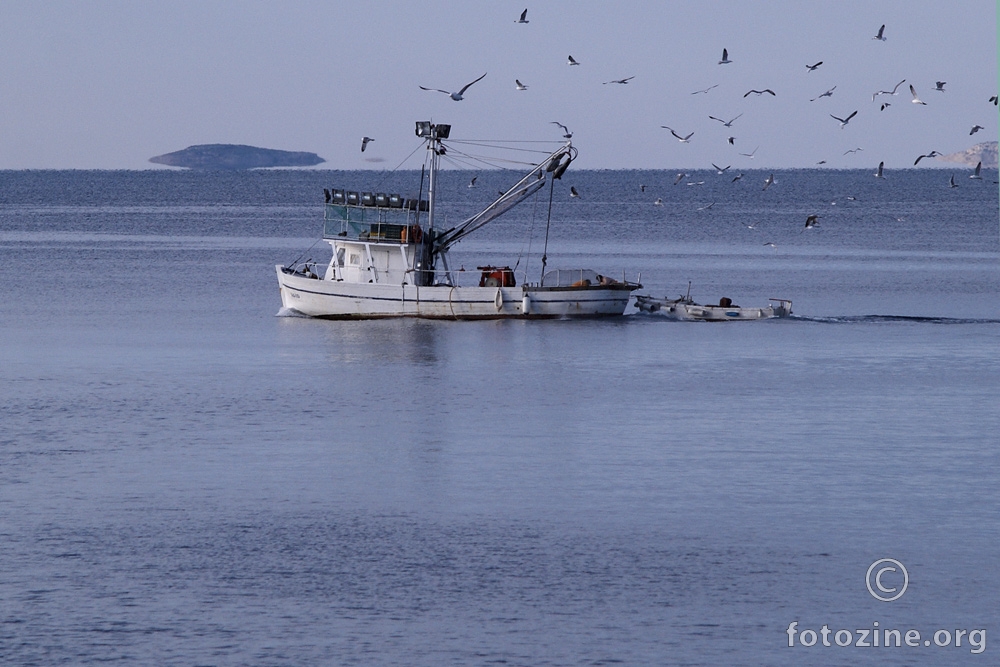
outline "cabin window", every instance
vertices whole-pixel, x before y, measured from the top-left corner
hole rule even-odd
[[[361,255],[353,253],[350,256],[350,264],[354,266],[360,266],[361,262]]]

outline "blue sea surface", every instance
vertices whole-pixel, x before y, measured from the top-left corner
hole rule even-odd
[[[547,190],[454,248],[453,268],[509,263],[519,281],[538,281],[543,250],[550,268],[586,267],[644,283],[643,293],[763,306],[771,296],[793,300],[793,318],[739,323],[675,322],[630,308],[623,318],[581,321],[323,321],[281,311],[273,265],[330,258],[321,241],[323,188],[415,192],[420,174],[297,170],[241,172],[0,172],[0,504],[0,663],[7,665],[105,664],[148,665],[954,665],[994,663],[1000,626],[1000,224],[996,169],[950,189],[946,169],[891,171],[781,171],[764,191],[765,172],[694,172],[677,184],[667,171],[569,171],[553,192],[552,223],[545,248]],[[512,181],[510,172],[453,173],[439,178],[440,227],[457,224]],[[906,566],[906,593],[891,603],[874,598],[868,566],[885,557]],[[858,646],[863,630],[919,631],[916,646]],[[878,581],[898,591],[903,583],[894,569]],[[851,633],[850,646],[837,646],[839,629]]]

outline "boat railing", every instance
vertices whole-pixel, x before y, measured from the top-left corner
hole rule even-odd
[[[354,240],[390,241],[401,242],[413,242],[416,235],[422,235],[422,231],[418,232],[420,206],[416,204],[411,208],[407,207],[358,206],[334,204],[330,203],[325,206],[324,219],[324,239],[347,238]]]

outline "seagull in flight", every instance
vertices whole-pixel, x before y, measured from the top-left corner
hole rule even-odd
[[[884,23],[879,29],[877,33],[873,38],[874,40],[887,41],[883,34],[886,27]]]
[[[572,66],[573,65],[579,65],[580,63],[574,59],[572,55],[568,56],[567,64]]]
[[[702,90],[695,91],[691,93],[692,95],[702,93],[706,93],[718,86],[720,84],[716,84],[714,85]]]
[[[741,172],[740,172],[732,179],[731,183],[739,180],[743,177],[743,173]]]
[[[975,124],[971,129],[969,134],[970,136],[980,130],[985,129],[984,127],[977,124]]]
[[[361,149],[361,153],[365,151],[368,143],[375,140],[371,138],[366,136],[362,139]]]
[[[836,88],[838,86],[834,86],[834,87],[821,94],[815,98],[813,98],[809,101],[815,101],[823,97],[832,97],[833,92]]]
[[[989,102],[993,103],[996,107],[998,104],[998,96],[995,95],[990,97]]]
[[[752,159],[754,158],[754,155],[759,147],[758,145],[751,153],[740,153],[740,155],[748,157]]]
[[[818,220],[819,216],[814,214],[808,216],[806,220],[804,229],[808,229],[818,225]]]
[[[955,181],[953,173],[950,178],[949,185],[951,188],[955,188],[959,187],[957,183]]]
[[[880,111],[884,111],[885,110],[892,105],[890,104],[892,103],[885,102],[887,103],[883,103],[880,107]]]
[[[709,209],[713,207],[714,206],[716,202],[713,202],[709,204],[708,205],[697,208],[698,211],[701,211]]]
[[[936,81],[934,90],[941,92],[945,92],[944,86],[946,85],[946,82],[942,81]]]
[[[979,161],[976,166],[973,174],[968,177],[971,179],[976,179],[981,180],[982,178],[980,173],[982,165],[982,161]]]
[[[682,143],[688,143],[691,137],[693,136],[694,132],[687,134],[689,135],[683,136],[679,135],[677,132],[667,126],[660,126],[662,128],[670,130],[671,134],[675,137]]]
[[[884,178],[883,171],[884,165],[884,161],[883,161],[878,165],[877,172],[873,175],[877,178]]]
[[[730,145],[734,145],[735,139],[735,137],[734,136],[730,136],[727,141]]]
[[[521,91],[527,90],[528,86],[524,84],[517,79],[515,79],[516,89],[516,90]]]
[[[942,154],[934,150],[933,150],[927,154],[920,155],[914,162],[914,167],[919,163],[921,159],[926,158],[936,157],[942,155]]]
[[[765,179],[763,190],[769,189],[767,188],[774,183],[774,176],[772,172],[767,179]]]
[[[683,178],[688,177],[686,173],[681,172],[677,174],[674,185],[677,185]]]
[[[564,132],[563,138],[568,139],[572,139],[572,132],[569,131],[568,127],[556,121],[552,121],[551,124],[555,124],[561,128]]]
[[[472,188],[476,187],[477,176],[473,176],[471,180],[467,187],[471,189]]]
[[[813,65],[806,65],[807,69],[811,72],[816,70],[819,66],[823,64],[823,61],[819,61]]]
[[[631,76],[626,78],[622,79],[603,82],[605,85],[613,83],[614,84],[626,84],[632,79],[636,77]]]
[[[570,196],[571,198],[575,198],[579,197],[579,193],[578,192],[574,186],[571,186],[570,191]]]
[[[729,60],[728,56],[728,52],[725,48],[723,49],[722,58],[718,64],[729,64],[734,61]]]
[[[709,118],[720,122],[726,127],[731,127],[733,122],[743,115],[743,112],[737,116],[727,121],[710,115]]]
[[[754,89],[749,91],[743,95],[744,99],[752,93],[757,94],[758,96],[768,92],[771,96],[775,96],[774,91],[770,89],[758,90]]]
[[[486,73],[461,88],[458,92],[451,92],[440,89],[434,89],[418,86],[423,90],[441,92],[450,96],[453,101],[461,101],[468,88],[485,77]]]
[[[714,163],[711,163],[713,167],[717,170],[717,174],[724,174],[726,170],[728,170],[731,166],[731,165],[724,167],[720,167]]]
[[[657,206],[662,206],[663,204],[662,198],[658,198],[652,203]]]
[[[849,154],[863,151],[863,148],[859,147],[856,147],[858,148],[847,150],[849,151],[845,151],[843,155],[845,155]]]
[[[856,110],[845,118],[840,118],[830,114],[831,117],[840,122],[840,128],[843,129],[849,122],[859,111]]]
[[[903,79],[893,87],[892,91],[887,91],[883,90],[877,91],[872,95],[872,101],[874,102],[875,98],[879,95],[885,94],[888,95],[898,95],[897,91],[900,85],[907,80]]]
[[[527,19],[527,7],[521,14],[519,19],[515,22],[517,23],[526,24],[530,22]]]
[[[914,104],[926,105],[926,103],[920,100],[912,83],[909,87],[911,94],[912,98],[911,102]]]

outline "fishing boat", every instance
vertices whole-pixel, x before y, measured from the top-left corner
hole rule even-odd
[[[482,211],[445,230],[435,225],[436,176],[441,158],[447,151],[451,126],[417,121],[415,132],[426,144],[429,167],[427,197],[423,198],[423,178],[416,198],[381,192],[358,192],[334,188],[326,191],[323,240],[332,248],[331,257],[326,266],[297,262],[275,266],[283,308],[308,316],[332,319],[356,319],[402,317],[453,319],[555,318],[623,316],[632,292],[642,286],[637,282],[613,278],[590,269],[575,268],[547,270],[548,221],[539,281],[518,285],[510,265],[484,264],[474,272],[452,270],[447,253],[456,243],[548,186],[550,219],[553,186],[577,155],[577,151],[568,140],[541,160]]]
[[[721,298],[718,304],[703,305],[695,302],[690,296],[690,283],[687,294],[675,299],[654,297],[649,295],[636,295],[634,306],[644,313],[656,313],[671,319],[702,321],[732,321],[755,320],[787,317],[792,314],[792,301],[785,299],[770,298],[767,307],[742,307],[735,304],[727,297]]]

